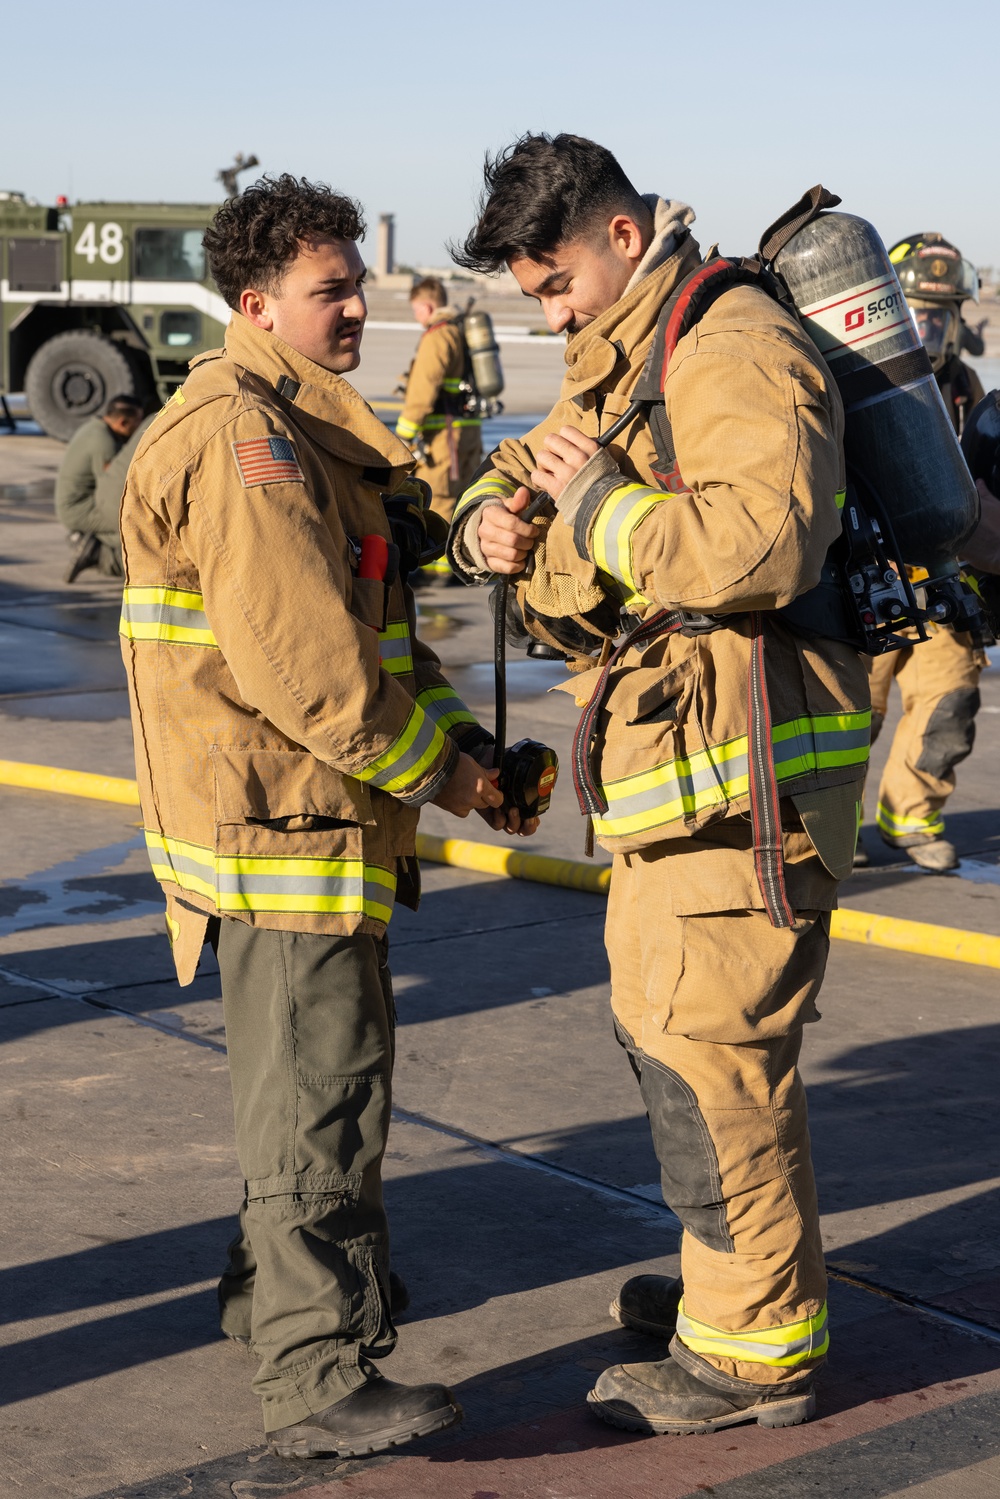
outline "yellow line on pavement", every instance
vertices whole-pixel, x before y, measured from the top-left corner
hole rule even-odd
[[[133,780],[0,759],[0,784],[73,795],[135,806],[139,803],[137,783]]]
[[[529,853],[474,841],[444,838],[417,833],[417,854],[420,859],[471,870],[606,895],[610,887],[611,867]]]
[[[918,955],[940,958],[1000,969],[1000,937],[928,923],[878,915],[852,909],[841,909],[832,913],[831,935],[840,939]]]
[[[527,853],[481,842],[417,834],[417,855],[424,860],[479,872],[606,895],[610,887],[611,866]],[[850,909],[832,912],[831,933],[836,938],[902,952],[1000,969],[1000,937],[928,923],[889,917]],[[138,805],[137,783],[133,780],[0,759],[0,784],[92,798],[133,806]]]

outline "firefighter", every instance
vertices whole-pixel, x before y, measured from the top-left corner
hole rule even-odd
[[[638,194],[610,152],[577,136],[524,136],[489,163],[479,219],[457,259],[484,274],[508,266],[524,292],[540,301],[551,330],[568,334],[562,397],[546,420],[519,441],[505,440],[457,507],[448,546],[453,565],[472,579],[511,574],[530,633],[558,644],[589,635],[594,646],[569,685],[593,726],[574,751],[575,778],[595,780],[602,799],[594,821],[597,838],[615,857],[606,927],[615,1029],[641,1085],[668,1203],[682,1221],[682,1287],[659,1275],[626,1283],[612,1309],[621,1321],[671,1338],[668,1357],[606,1370],[588,1398],[611,1424],[645,1432],[709,1431],[753,1418],[765,1425],[797,1424],[813,1413],[813,1373],[827,1352],[826,1283],[798,1053],[823,978],[838,880],[849,872],[868,740],[868,688],[862,659],[846,646],[790,634],[773,612],[813,585],[839,529],[844,477],[842,404],[823,361],[795,318],[759,289],[739,286],[721,293],[672,353],[661,407],[637,419],[605,450],[594,440],[627,411],[663,306],[702,262],[685,204]],[[601,672],[622,609],[647,632]],[[553,495],[558,515],[542,528],[518,518],[534,491]],[[749,817],[748,773],[770,831]]]
[[[415,283],[409,295],[413,317],[424,330],[406,376],[402,410],[396,424],[396,435],[411,447],[418,460],[416,475],[430,485],[432,509],[450,523],[458,495],[467,487],[482,458],[480,416],[466,414],[462,386],[468,383],[469,358],[459,312],[447,304],[444,285],[439,278],[430,276]],[[448,563],[443,559],[426,569],[427,576],[450,577]]]
[[[126,394],[112,398],[103,414],[89,419],[82,424],[68,444],[57,474],[55,494],[56,513],[77,550],[64,579],[71,584],[86,569],[97,568],[106,575],[120,576],[120,567],[117,524],[109,525],[95,499],[99,481],[122,447],[132,437],[143,418],[143,405],[137,398]]]
[[[958,852],[945,835],[944,805],[956,786],[955,767],[972,752],[975,734],[975,717],[980,705],[979,678],[988,658],[966,633],[930,623],[928,641],[873,659],[870,668],[873,742],[885,719],[893,680],[899,685],[903,710],[877,792],[876,824],[883,841],[923,868],[941,874],[958,866]],[[961,436],[969,412],[984,396],[977,373],[960,356],[967,347],[982,349],[982,325],[973,331],[962,320],[962,305],[967,299],[978,301],[978,277],[972,265],[940,234],[927,232],[902,239],[890,252],[956,432]],[[864,867],[870,860],[860,841],[855,864]]]
[[[326,188],[287,175],[264,180],[221,207],[204,239],[212,274],[233,312],[224,348],[204,356],[146,433],[129,473],[121,517],[125,575],[122,626],[146,844],[167,901],[167,924],[179,981],[190,984],[207,936],[220,965],[239,1159],[246,1186],[240,1228],[220,1290],[224,1331],[247,1338],[260,1366],[253,1379],[272,1451],[287,1457],[372,1453],[450,1424],[462,1413],[444,1386],[392,1384],[375,1369],[396,1343],[388,1288],[388,1242],[380,1173],[389,1119],[394,1020],[385,930],[396,900],[415,907],[418,889],[413,840],[420,807],[430,801],[461,817],[478,808],[498,827],[500,796],[488,776],[490,740],[444,679],[434,654],[415,637],[413,598],[396,567],[383,495],[419,514],[424,490],[408,477],[412,457],[343,377],[358,365],[366,309],[358,241],[365,229],[357,204]]]

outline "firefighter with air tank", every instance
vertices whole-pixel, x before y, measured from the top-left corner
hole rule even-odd
[[[432,510],[450,523],[458,496],[469,483],[482,458],[480,413],[469,410],[465,399],[469,360],[462,315],[447,302],[444,284],[438,277],[428,276],[416,282],[409,293],[413,316],[424,331],[404,381],[403,406],[396,424],[396,435],[409,445],[417,458],[416,475],[430,486]],[[447,562],[443,560],[427,568],[428,573],[449,577]]]
[[[606,1369],[588,1398],[598,1415],[615,1426],[651,1433],[709,1432],[752,1419],[765,1426],[798,1425],[814,1412],[813,1378],[828,1349],[825,1274],[802,1082],[796,1069],[804,1024],[815,1021],[839,881],[851,871],[871,718],[864,655],[896,646],[898,629],[920,617],[914,594],[885,551],[891,512],[902,563],[926,561],[936,582],[926,591],[936,618],[972,619],[976,604],[960,580],[953,549],[973,530],[980,506],[882,243],[866,220],[827,211],[841,201],[817,186],[765,231],[756,260],[701,259],[685,204],[637,192],[608,150],[577,136],[525,136],[488,162],[479,219],[456,259],[479,273],[508,269],[568,341],[561,398],[547,419],[519,441],[504,440],[457,507],[448,546],[451,564],[471,580],[514,579],[517,628],[567,652],[581,718],[573,746],[573,785],[598,841],[615,856],[606,927],[615,1031],[642,1089],[667,1202],[682,1221],[681,1280],[648,1274],[625,1282],[610,1310],[620,1322],[670,1341],[667,1357]],[[920,459],[900,463],[901,433],[922,432]]]
[[[589,1399],[609,1423],[646,1432],[710,1431],[751,1419],[770,1426],[798,1424],[813,1412],[813,1374],[827,1352],[826,1283],[798,1053],[823,978],[838,880],[849,873],[868,742],[868,684],[858,651],[836,640],[793,633],[774,612],[816,584],[840,528],[844,488],[843,407],[830,372],[797,319],[754,285],[734,284],[709,300],[668,356],[656,330],[664,310],[704,267],[685,204],[636,191],[608,150],[578,136],[525,136],[488,164],[481,214],[458,260],[480,273],[509,267],[525,293],[539,299],[552,331],[568,333],[566,377],[553,413],[520,441],[505,440],[457,507],[449,545],[452,565],[470,579],[513,576],[520,616],[531,634],[572,654],[570,690],[585,712],[574,750],[574,778],[601,845],[615,855],[607,922],[615,1030],[642,1088],[667,1201],[683,1222],[682,1285],[657,1275],[623,1285],[612,1311],[622,1322],[671,1340],[667,1357],[606,1370]],[[597,441],[625,417],[650,369],[656,397],[603,449]],[[521,517],[538,491],[553,496],[556,511],[531,524]],[[623,622],[631,633],[625,647],[613,646]]]
[[[874,659],[871,664],[872,736],[877,737],[886,714],[893,680],[899,685],[903,708],[878,790],[876,821],[882,840],[924,869],[941,874],[958,866],[958,852],[946,837],[943,809],[956,784],[955,767],[972,752],[975,734],[975,717],[980,705],[979,677],[988,660],[980,645],[967,633],[930,622],[927,641]],[[926,232],[901,239],[889,252],[956,433],[961,437],[970,413],[984,395],[977,373],[961,358],[962,352],[983,353],[982,324],[973,330],[962,319],[963,303],[979,299],[977,271],[940,233]],[[855,863],[867,866],[868,856],[860,842]]]

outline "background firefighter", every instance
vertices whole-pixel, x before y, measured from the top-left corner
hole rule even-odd
[[[596,838],[616,856],[606,925],[615,1028],[642,1088],[668,1203],[681,1218],[683,1289],[661,1276],[624,1285],[612,1310],[631,1326],[672,1338],[668,1358],[606,1370],[589,1399],[611,1424],[648,1432],[709,1431],[753,1418],[766,1425],[795,1424],[812,1414],[812,1374],[827,1352],[826,1284],[798,1051],[824,975],[837,882],[850,868],[868,737],[866,670],[854,651],[825,640],[792,637],[772,613],[814,584],[839,527],[844,477],[842,403],[824,363],[796,319],[755,287],[724,290],[675,346],[659,404],[600,452],[595,439],[627,411],[665,304],[702,264],[686,205],[638,194],[609,152],[586,139],[526,136],[486,165],[486,193],[459,263],[482,272],[508,265],[524,291],[540,300],[551,330],[569,334],[561,399],[547,419],[520,441],[505,441],[458,505],[449,544],[453,566],[481,582],[498,572],[514,575],[523,619],[536,637],[569,646],[585,673],[567,684],[582,706],[602,679],[597,653],[618,632],[623,605],[633,625],[682,608],[691,622],[630,647],[602,688],[590,766],[600,783],[606,809],[595,817]],[[772,715],[781,822],[773,836],[783,849],[788,911],[771,916],[749,829],[749,679],[762,646]],[[554,495],[559,515],[543,528],[517,518],[539,489]]]
[[[930,623],[926,642],[873,659],[870,666],[873,742],[885,720],[893,680],[899,684],[903,709],[877,792],[876,823],[883,841],[925,869],[944,873],[958,866],[958,852],[946,837],[943,809],[956,784],[955,767],[971,753],[975,737],[975,718],[980,705],[979,678],[988,658],[968,634]],[[902,239],[889,251],[957,435],[961,436],[969,414],[984,394],[977,373],[960,356],[967,347],[982,353],[981,328],[971,330],[961,318],[965,300],[978,301],[978,277],[972,265],[941,234],[927,232]],[[869,857],[859,842],[856,865],[865,866]]]
[[[465,490],[481,461],[481,418],[467,414],[461,388],[468,372],[469,360],[459,311],[447,304],[444,285],[437,277],[426,277],[414,284],[409,297],[413,315],[424,331],[404,381],[404,404],[396,425],[396,435],[411,446],[418,460],[415,474],[430,486],[432,509],[450,523],[458,496]],[[448,563],[443,559],[423,570],[431,576],[449,577]]]

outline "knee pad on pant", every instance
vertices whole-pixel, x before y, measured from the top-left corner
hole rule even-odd
[[[643,1057],[639,1084],[649,1117],[654,1145],[661,1169],[664,1200],[681,1221],[685,1230],[711,1250],[732,1254],[735,1246],[728,1228],[717,1153],[693,1088],[675,1072],[647,1056]]]
[[[971,753],[975,738],[975,719],[981,701],[979,689],[967,687],[954,690],[942,697],[932,712],[924,732],[920,756],[916,763],[916,769],[938,779],[946,777],[953,768]]]

